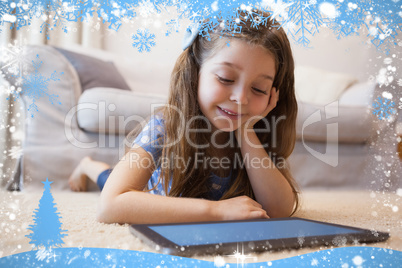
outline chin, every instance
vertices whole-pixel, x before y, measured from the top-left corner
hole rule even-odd
[[[225,126],[214,125],[215,129],[216,130],[223,131],[221,132],[229,133],[235,131],[240,127],[236,126],[231,126],[233,127]]]

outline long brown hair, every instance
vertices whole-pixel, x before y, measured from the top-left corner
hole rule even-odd
[[[258,45],[264,47],[273,55],[276,65],[276,69],[273,87],[279,89],[279,99],[276,106],[267,116],[265,122],[260,121],[255,124],[254,129],[267,129],[266,122],[277,122],[274,126],[270,124],[270,129],[275,131],[256,131],[261,143],[270,145],[266,149],[276,166],[287,180],[292,188],[296,201],[292,214],[297,210],[299,203],[297,185],[291,174],[286,160],[294,149],[296,133],[295,127],[297,111],[297,104],[294,91],[294,63],[290,44],[284,31],[279,24],[270,19],[263,25],[256,27],[252,26],[252,20],[246,19],[240,14],[241,33],[223,33],[219,25],[215,30],[210,32],[208,38],[197,36],[195,40],[179,57],[172,72],[168,105],[162,109],[165,126],[165,133],[163,143],[170,146],[163,146],[162,157],[165,161],[170,159],[170,164],[161,166],[161,176],[158,181],[163,183],[164,189],[168,196],[183,197],[208,198],[208,182],[211,172],[206,165],[197,165],[196,155],[207,154],[207,150],[198,146],[191,146],[190,141],[197,144],[205,144],[210,142],[210,134],[200,131],[188,132],[188,136],[182,137],[187,128],[196,129],[207,129],[206,120],[191,120],[202,115],[197,98],[199,73],[202,64],[225,44],[221,40],[241,40],[253,45]],[[244,166],[235,171],[237,175],[230,187],[223,195],[221,199],[226,199],[242,195],[246,195],[255,199],[253,191]],[[261,11],[254,11],[255,16],[269,17],[268,13]],[[238,145],[234,153],[241,155]],[[168,192],[169,181],[172,180],[171,188]],[[176,161],[172,158],[187,160],[185,161]],[[285,161],[277,163],[281,158]],[[282,116],[286,120],[279,120]],[[275,144],[270,143],[275,140]]]

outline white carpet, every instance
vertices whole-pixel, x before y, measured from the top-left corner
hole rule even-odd
[[[402,251],[402,197],[391,193],[383,194],[377,193],[349,191],[323,191],[307,191],[303,193],[301,208],[295,216],[299,217],[381,231],[390,232],[390,238],[385,242],[366,245]],[[129,233],[128,225],[106,224],[97,222],[95,218],[99,192],[81,193],[69,192],[51,192],[54,198],[61,216],[62,228],[68,231],[68,236],[64,237],[64,247],[101,247],[156,252]],[[26,228],[33,223],[33,214],[39,203],[43,192],[27,193],[13,193],[0,191],[0,257],[31,250],[30,239],[24,236],[31,232]],[[280,259],[325,249],[326,247],[319,248],[307,248],[296,250],[285,250],[278,252],[267,252],[252,254],[253,258],[247,259],[246,262],[260,262]],[[210,261],[214,261],[214,255],[206,255],[202,256],[193,256],[193,258]],[[227,263],[236,263],[236,258],[222,256]]]

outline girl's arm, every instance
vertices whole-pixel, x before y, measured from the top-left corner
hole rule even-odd
[[[259,218],[267,217],[265,212],[258,203],[247,197],[239,197],[227,200],[219,201],[211,201],[203,199],[175,197],[170,197],[151,194],[143,191],[154,170],[154,166],[152,158],[143,148],[137,147],[129,151],[122,160],[118,163],[109,177],[101,193],[98,215],[98,220],[107,223],[161,223],[184,222],[228,220],[236,219]]]
[[[253,148],[253,145],[261,144],[255,132],[251,130],[247,134],[245,131],[241,137],[241,150],[243,159],[246,159],[245,164],[246,170],[257,202],[261,204],[263,209],[266,210],[270,217],[288,217],[291,213],[295,204],[294,194],[291,187],[286,179],[278,169],[277,169],[264,148]]]
[[[266,210],[270,217],[288,217],[291,213],[295,203],[295,199],[293,191],[287,180],[277,168],[263,147],[254,130],[253,126],[257,120],[253,122],[248,122],[240,127],[236,132],[236,137],[240,145],[242,155],[244,160],[247,173],[257,202],[261,204],[263,209]],[[275,107],[279,93],[272,88],[270,100],[267,109],[264,113],[264,117]]]

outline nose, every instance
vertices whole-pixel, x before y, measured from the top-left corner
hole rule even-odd
[[[231,93],[230,100],[239,104],[245,105],[248,104],[248,91],[246,87],[244,86],[238,86],[234,88],[233,89]]]

